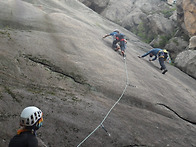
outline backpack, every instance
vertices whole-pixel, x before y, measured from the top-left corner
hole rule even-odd
[[[165,53],[164,51],[164,59],[165,61],[168,57],[168,53]]]
[[[116,40],[120,41],[124,39],[125,37],[125,35],[121,33],[116,35]]]

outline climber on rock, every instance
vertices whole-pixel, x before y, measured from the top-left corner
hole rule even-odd
[[[36,137],[36,131],[42,126],[43,120],[43,114],[41,110],[34,106],[29,106],[31,107],[26,107],[22,112],[20,116],[20,125],[22,128],[17,131],[17,135],[16,135],[10,140],[9,147],[38,147],[38,141]]]
[[[161,66],[160,70],[163,70],[162,74],[164,74],[169,70],[167,70],[165,65],[164,62],[167,58],[168,55],[166,54],[168,54],[167,50],[163,49],[165,50],[163,50],[159,48],[155,48],[153,49],[141,56],[137,56],[140,58],[142,58],[148,55],[151,57],[155,56],[154,57],[153,59],[149,59],[149,61],[153,61],[157,59],[157,55],[158,57],[160,66]]]
[[[125,35],[121,33],[120,33],[116,35],[116,43],[119,43],[119,47],[118,45],[115,50],[118,51],[120,48],[121,50],[121,52],[124,57],[125,57],[125,53],[126,45],[127,42],[125,38]]]
[[[113,38],[112,48],[115,50],[118,46],[117,44],[118,42],[116,39],[116,35],[120,33],[118,29],[115,29],[114,31],[109,34],[107,34],[104,36],[102,37],[105,38],[109,36],[112,36]]]

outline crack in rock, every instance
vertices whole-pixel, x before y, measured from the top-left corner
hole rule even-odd
[[[124,147],[150,147],[148,145],[144,145],[134,144],[133,145],[123,146]]]
[[[73,73],[65,73],[61,68],[54,65],[45,59],[40,59],[36,57],[32,57],[31,55],[26,55],[24,56],[33,62],[40,64],[46,67],[50,70],[54,72],[58,73],[70,78],[75,82],[80,84],[87,85],[91,87],[90,84],[84,82],[85,80],[79,75],[77,75]]]
[[[189,120],[181,116],[175,111],[173,109],[166,105],[161,103],[157,103],[157,105],[160,105],[165,107],[171,111],[181,119],[185,121],[194,125],[196,125],[196,122]]]

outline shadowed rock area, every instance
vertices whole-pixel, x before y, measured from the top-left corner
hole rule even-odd
[[[21,111],[26,107],[30,105],[35,105],[43,111],[44,115],[44,123],[42,128],[38,132],[39,146],[44,147],[65,147],[76,146],[99,125],[107,113],[121,95],[128,81],[127,88],[120,102],[113,110],[104,122],[105,129],[112,135],[110,137],[101,127],[81,145],[87,147],[94,146],[98,147],[131,146],[146,146],[150,147],[161,146],[196,146],[195,134],[196,114],[196,84],[195,80],[178,69],[168,64],[166,65],[169,71],[163,76],[160,71],[158,61],[153,62],[149,62],[147,57],[141,60],[136,56],[142,54],[152,48],[138,39],[135,35],[119,26],[105,19],[78,1],[74,0],[23,0],[4,0],[0,2],[0,113],[0,147],[8,146],[10,139],[15,135],[19,125],[19,119]],[[108,37],[103,40],[102,36],[112,31],[117,28],[126,35],[128,39],[126,54],[126,60],[116,52],[111,49],[112,38]]]

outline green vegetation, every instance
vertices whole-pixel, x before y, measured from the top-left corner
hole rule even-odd
[[[173,13],[176,9],[177,8],[171,8],[173,9],[162,10],[161,13],[165,15],[164,16],[165,18],[169,18]]]
[[[138,30],[137,35],[143,39],[146,38],[145,30],[144,25],[143,23],[140,23],[137,28],[138,28]]]
[[[149,43],[154,39],[158,37],[158,34],[156,37],[156,34],[150,32],[150,29],[149,31],[148,26],[146,26],[144,22],[142,22],[136,27],[138,28],[132,28],[131,31],[135,34],[141,38],[141,40],[147,43]],[[154,45],[156,47],[163,47],[161,48],[165,47],[165,46],[169,41],[172,37],[176,31],[176,28],[173,33],[172,31],[171,34],[167,35],[164,35],[160,36],[159,41],[160,42]],[[170,8],[169,7],[165,10],[162,10],[161,13],[164,14],[164,17],[169,18],[173,13],[176,9],[176,7]],[[178,45],[178,42],[175,41],[176,45]]]
[[[165,46],[169,41],[172,37],[171,35],[162,35],[164,36],[160,36],[160,40],[159,43],[155,44],[154,43],[154,47],[164,48]]]
[[[132,30],[132,32],[141,38],[144,42],[149,43],[150,43],[151,39],[152,41],[153,36],[147,36],[149,35],[146,28],[145,27],[143,22],[141,22],[137,27],[137,29]]]
[[[5,91],[10,95],[11,95],[12,98],[18,102],[20,102],[16,97],[16,95],[11,91],[12,90],[7,87],[4,87]]]
[[[189,41],[190,37],[188,35],[184,34],[182,35],[184,40],[187,41]]]
[[[132,28],[131,32],[132,31],[135,34],[141,38],[141,40],[147,43],[149,43],[154,39],[158,37],[158,35],[156,36],[155,34],[151,33],[150,32],[148,28],[146,28],[144,23],[142,22],[136,27],[138,28]],[[164,48],[167,43],[168,45],[169,40],[173,37],[176,31],[176,28],[173,33],[172,31],[171,34],[165,35],[160,36],[159,38],[159,42],[154,44],[154,47],[157,47]],[[177,40],[173,40],[176,44],[177,46],[178,44]]]
[[[169,41],[171,38],[171,36],[169,35],[167,36],[161,36],[160,39],[159,46],[163,48]]]
[[[32,93],[35,94],[39,94],[43,93],[43,89],[42,91],[41,88],[31,87],[32,88],[28,88],[27,90]]]
[[[6,30],[4,31],[0,31],[0,34],[5,35],[10,39],[11,39],[11,37],[10,33]]]
[[[173,39],[173,41],[176,45],[177,47],[179,44],[177,40],[178,39]]]
[[[5,34],[5,32],[4,31],[0,31],[0,34]]]

